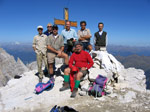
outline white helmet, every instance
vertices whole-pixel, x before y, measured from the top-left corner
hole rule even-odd
[[[37,29],[41,28],[39,29],[43,29],[43,26],[39,25],[37,28]]]

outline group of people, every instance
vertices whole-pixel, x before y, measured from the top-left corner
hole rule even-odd
[[[70,73],[73,71],[75,75],[75,85],[72,92],[71,97],[75,97],[78,90],[79,85],[82,78],[88,73],[88,69],[92,67],[93,65],[93,61],[89,53],[84,50],[89,50],[90,53],[93,49],[90,43],[90,39],[92,36],[89,29],[86,28],[86,21],[81,21],[80,24],[81,28],[82,29],[78,30],[78,33],[73,29],[70,28],[71,24],[70,21],[66,21],[65,27],[66,28],[62,30],[61,34],[58,34],[58,30],[59,30],[57,25],[53,25],[50,23],[47,24],[47,32],[46,30],[43,34],[43,28],[44,27],[40,26],[37,27],[38,35],[35,36],[33,40],[33,48],[36,54],[37,60],[38,69],[39,77],[39,82],[42,82],[43,77],[42,64],[43,59],[44,61],[45,66],[48,70],[49,78],[54,79],[55,58],[56,57],[60,58],[64,58],[64,64],[65,68],[64,73],[64,83],[62,88],[60,88],[60,92],[66,90],[70,88],[70,82],[69,84],[70,78]],[[102,23],[98,23],[98,25],[99,31],[94,34],[94,38],[95,50],[100,50],[105,51],[106,49],[106,45],[107,33],[103,30],[104,24]]]

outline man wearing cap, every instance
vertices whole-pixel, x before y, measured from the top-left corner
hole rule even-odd
[[[39,76],[39,82],[42,82],[43,75],[42,66],[42,61],[44,60],[45,67],[48,69],[47,60],[46,54],[47,48],[46,43],[47,37],[44,33],[43,35],[43,27],[42,26],[38,26],[37,28],[38,32],[38,35],[35,36],[33,40],[33,48],[36,54],[38,68]]]
[[[107,43],[107,32],[103,31],[104,24],[101,22],[99,23],[98,24],[99,31],[94,34],[94,38],[95,50],[106,51]]]
[[[48,60],[49,68],[50,77],[53,77],[54,73],[53,66],[55,58],[55,57],[64,58],[65,60],[65,64],[67,68],[68,66],[68,59],[69,61],[68,55],[63,52],[64,50],[64,41],[62,36],[58,34],[58,27],[57,25],[53,25],[52,30],[53,28],[53,34],[48,37],[47,42],[47,50],[48,48],[47,53]]]
[[[48,36],[52,34],[52,24],[50,23],[47,24],[47,30],[43,33]]]
[[[62,88],[60,88],[60,91],[62,91],[66,90],[70,88],[69,81],[70,77],[69,79],[70,76],[69,76],[72,71],[75,72],[75,69],[79,71],[75,76],[75,85],[73,89],[73,91],[71,95],[71,97],[75,97],[78,90],[79,84],[80,84],[80,80],[88,73],[88,69],[92,67],[93,65],[94,64],[92,59],[88,52],[87,52],[83,50],[82,51],[83,47],[81,42],[77,42],[75,45],[75,51],[71,56],[69,62],[69,67],[65,69],[64,74],[64,84]]]
[[[70,21],[66,21],[65,28],[66,29],[62,30],[61,35],[62,35],[64,39],[64,43],[65,47],[64,48],[64,52],[68,54],[69,55],[73,52],[73,48],[74,42],[78,39],[77,34],[75,30],[70,28],[71,24]]]
[[[92,49],[92,45],[90,43],[90,39],[92,36],[89,29],[86,28],[86,21],[81,21],[80,24],[81,28],[82,29],[78,30],[78,38],[80,39],[78,39],[81,43],[82,41],[83,46],[83,50],[87,49],[87,50],[91,51]]]

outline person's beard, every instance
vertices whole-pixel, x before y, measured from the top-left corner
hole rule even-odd
[[[76,49],[76,53],[79,54],[81,52],[80,49]]]

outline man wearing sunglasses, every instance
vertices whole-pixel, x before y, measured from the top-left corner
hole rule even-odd
[[[43,33],[43,27],[41,26],[39,26],[37,27],[38,35],[35,36],[33,42],[33,48],[36,54],[38,68],[39,78],[39,82],[42,82],[43,75],[42,66],[42,61],[44,60],[45,67],[48,69],[47,60],[46,54],[47,48],[46,44],[47,38],[48,37],[44,34]]]
[[[48,36],[52,34],[52,24],[50,23],[47,24],[47,30],[43,33]]]

